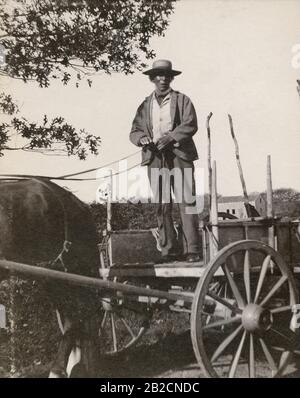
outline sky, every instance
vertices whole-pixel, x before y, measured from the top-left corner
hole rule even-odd
[[[300,45],[300,0],[181,0],[175,6],[175,12],[171,17],[165,37],[151,39],[151,45],[158,58],[171,59],[174,68],[183,72],[172,82],[172,87],[188,95],[194,103],[198,117],[199,129],[194,138],[200,156],[195,166],[204,169],[205,187],[207,191],[207,144],[206,117],[211,111],[212,156],[217,162],[218,192],[223,195],[241,195],[242,190],[235,158],[234,146],[231,138],[227,114],[232,115],[248,192],[266,190],[266,171],[267,155],[271,155],[273,188],[288,187],[300,190],[300,99],[296,89],[296,79],[300,79],[300,65],[293,63],[293,48]],[[1,77],[1,90],[13,95],[18,102],[23,116],[35,121],[42,121],[43,115],[56,116],[61,115],[70,123],[102,138],[102,144],[98,156],[91,155],[83,162],[74,157],[51,156],[16,151],[7,153],[0,160],[0,173],[51,175],[63,175],[99,166],[134,153],[139,150],[129,142],[129,133],[136,108],[153,89],[152,83],[140,71],[132,75],[114,74],[110,76],[103,74],[94,75],[92,88],[82,84],[78,89],[73,82],[67,86],[55,81],[47,88],[39,88],[36,83],[24,83],[18,80]],[[65,182],[61,185],[69,187],[80,199],[93,202],[99,182]],[[140,161],[140,154],[130,157],[129,166],[136,164]],[[117,163],[112,172],[119,171]],[[86,177],[94,177],[96,173],[90,173]]]

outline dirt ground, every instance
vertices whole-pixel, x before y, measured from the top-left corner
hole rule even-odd
[[[130,351],[121,355],[103,360],[99,369],[99,378],[177,378],[205,378],[204,374],[200,370],[193,352],[189,331],[178,334],[169,334],[155,343],[150,345],[142,343]],[[43,378],[48,377],[49,366],[35,366],[26,370],[15,377],[30,378]],[[284,378],[300,378],[300,357],[295,357],[286,370]],[[2,373],[1,377],[9,377]],[[246,373],[243,377],[249,377]]]
[[[173,334],[168,335],[157,343],[149,346],[142,345],[135,348],[132,352],[115,359],[108,360],[103,364],[105,369],[102,370],[100,377],[105,377],[112,378],[123,377],[128,378],[133,377],[142,378],[146,377],[165,378],[204,378],[205,376],[201,371],[195,359],[190,337],[189,331],[177,335]],[[286,370],[284,377],[291,378],[300,378],[300,357],[292,359],[293,360]],[[246,373],[243,377],[249,377]]]
[[[204,378],[205,376],[200,370],[195,358],[191,341],[190,332],[187,328],[187,324],[186,319],[182,318],[181,322],[175,323],[173,318],[169,318],[163,326],[160,323],[155,329],[155,322],[138,344],[129,351],[114,357],[103,358],[99,366],[99,378],[188,378]],[[49,366],[35,366],[25,369],[14,377],[37,378],[41,378],[48,377]],[[284,378],[300,378],[300,356],[295,356],[285,372]],[[245,373],[240,375],[242,377],[248,377],[248,369],[246,366]],[[0,377],[8,377],[8,375],[1,374]]]

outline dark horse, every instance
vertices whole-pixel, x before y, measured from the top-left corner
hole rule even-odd
[[[60,271],[97,277],[99,259],[97,248],[97,238],[95,225],[88,206],[83,203],[71,193],[44,178],[31,178],[33,179],[0,180],[0,257],[8,260],[46,267]],[[83,288],[66,286],[55,282],[47,282],[47,291],[57,311],[58,321],[62,334],[57,355],[51,368],[50,377],[65,377],[70,354],[76,349],[77,355],[84,344],[85,355],[81,355],[81,369],[85,369],[85,375],[95,376],[95,371],[98,353],[97,340],[97,331],[92,324],[92,318],[88,316],[96,310],[96,293]]]

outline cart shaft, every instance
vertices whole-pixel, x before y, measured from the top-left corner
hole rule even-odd
[[[172,293],[161,290],[139,287],[127,284],[120,283],[86,276],[62,272],[16,262],[4,260],[0,260],[0,268],[1,268],[13,274],[27,278],[34,279],[40,279],[44,281],[60,281],[68,284],[108,291],[120,292],[126,295],[142,295],[150,297],[154,297],[163,298],[172,301],[183,300],[190,303],[193,301],[193,297],[189,295],[183,294]]]

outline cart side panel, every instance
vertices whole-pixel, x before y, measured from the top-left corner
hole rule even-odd
[[[231,243],[235,242],[239,240],[245,239],[245,235],[243,226],[239,224],[237,224],[231,225],[227,223],[225,224],[221,224],[220,222],[219,227],[219,250]]]
[[[112,233],[110,238],[111,240],[112,264],[130,264],[137,263],[139,264],[157,262],[161,257],[161,253],[158,248],[156,239],[155,238],[150,230],[131,230],[129,231],[126,230],[122,231],[116,231]]]
[[[268,232],[270,225],[268,220],[247,221],[239,220],[219,222],[219,248],[221,249],[231,243],[239,240],[250,239],[258,240],[268,244]],[[294,231],[297,225],[295,223],[282,221],[278,222],[275,225],[276,249],[281,255],[286,263],[291,265],[291,266],[300,264],[300,243]],[[262,260],[254,255],[250,262],[254,266]],[[240,258],[239,262],[243,260]]]
[[[219,225],[219,239],[220,245],[219,249],[223,248],[229,244],[240,240],[247,239],[251,239],[258,240],[263,242],[268,243],[268,226],[263,224],[254,222],[247,224],[244,222],[237,223],[237,222],[230,224],[228,222],[223,224],[221,222]]]
[[[291,231],[291,241],[292,259],[292,263],[298,266],[300,266],[300,242],[297,237],[293,231]]]
[[[278,224],[276,227],[277,245],[277,249],[287,264],[288,263],[292,263],[292,245],[291,238],[290,229],[288,225]]]
[[[258,240],[263,242],[268,243],[268,226],[263,223],[253,221],[248,223],[241,220],[240,222],[234,221],[222,223],[219,224],[219,237],[220,249],[221,249],[229,244],[240,240],[249,239]],[[232,271],[237,272],[243,272],[244,254],[235,253],[234,259],[229,259],[227,264]],[[262,263],[264,258],[263,254],[258,253],[250,253],[250,261],[252,266],[260,266]]]
[[[158,247],[158,243],[151,230],[122,230],[120,231],[113,231],[110,236],[111,242],[111,248],[112,264],[120,266],[128,264],[150,264],[159,263],[161,260],[161,252]],[[179,229],[178,236],[178,251],[182,250],[185,246],[185,241],[183,235]],[[199,231],[199,240],[201,252],[202,254],[202,240],[201,231]]]
[[[277,249],[284,259],[286,263],[293,265],[300,265],[300,243],[295,233],[293,223],[279,223],[277,226]]]

